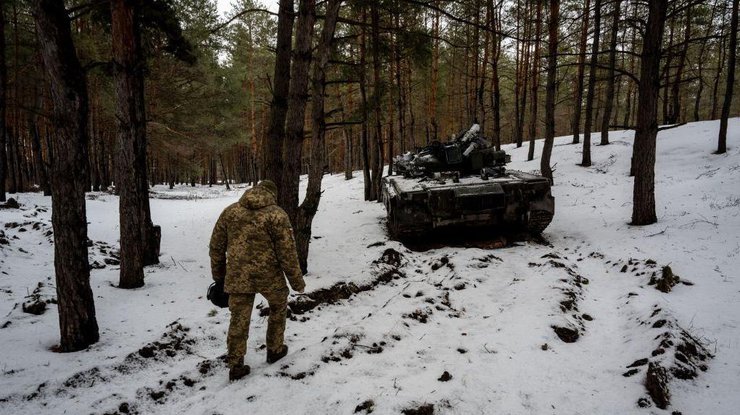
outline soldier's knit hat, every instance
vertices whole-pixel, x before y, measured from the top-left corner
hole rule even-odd
[[[275,183],[273,181],[269,180],[263,180],[258,184],[273,194],[273,196],[277,196],[277,187]]]

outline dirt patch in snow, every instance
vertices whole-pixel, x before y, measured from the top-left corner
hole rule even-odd
[[[400,412],[404,415],[434,415],[434,405],[429,403],[425,403],[417,406],[412,407],[404,409]]]
[[[708,370],[707,364],[713,356],[701,341],[679,326],[675,318],[665,312],[656,305],[650,316],[639,323],[661,331],[655,338],[656,346],[650,353],[650,357],[639,359],[627,366],[628,370],[622,376],[631,376],[640,372],[647,365],[643,384],[652,403],[660,409],[666,409],[671,403],[671,383],[675,380],[693,380],[702,372]],[[649,401],[642,397],[637,403],[643,406],[649,405]]]
[[[373,280],[367,283],[361,284],[339,282],[328,288],[322,288],[298,297],[288,302],[289,317],[304,314],[320,306],[335,304],[340,301],[348,299],[357,294],[372,290],[380,285],[387,284],[394,280],[402,279],[406,277],[405,273],[400,270],[405,260],[404,256],[400,253],[392,248],[388,248],[383,253],[379,259],[373,262],[375,269],[373,272],[375,276]],[[269,307],[265,307],[260,310],[260,316],[268,316],[270,311]]]

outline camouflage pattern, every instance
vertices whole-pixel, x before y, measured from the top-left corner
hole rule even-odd
[[[227,207],[220,216],[214,228],[210,243],[210,252],[212,275],[215,281],[225,280],[225,292],[230,294],[283,291],[287,289],[285,276],[294,290],[303,291],[305,285],[299,265],[292,227],[285,211],[276,205],[274,194],[268,186],[259,185],[244,193],[238,202]]]
[[[227,339],[227,360],[229,367],[235,367],[243,364],[246,351],[246,346],[249,333],[249,329],[255,294],[231,294],[229,298],[229,306],[231,317]],[[287,300],[289,291],[287,287],[283,290],[260,293],[268,300],[270,311],[266,339],[267,349],[272,352],[277,352],[283,347],[284,334],[287,312]]]
[[[227,340],[229,367],[243,365],[255,293],[259,293],[268,300],[270,310],[266,342],[269,351],[276,352],[282,348],[287,314],[287,300],[289,292],[286,279],[294,290],[302,292],[305,286],[298,260],[292,227],[286,212],[276,205],[275,198],[276,189],[274,183],[269,182],[258,185],[247,191],[238,202],[227,207],[219,218],[214,228],[210,243],[210,251],[212,275],[215,281],[224,281],[225,292],[230,293],[229,306],[231,317]]]

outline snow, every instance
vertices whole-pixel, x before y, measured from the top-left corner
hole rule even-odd
[[[649,413],[731,414],[740,406],[740,194],[740,119],[731,119],[728,154],[714,155],[718,121],[694,123],[658,133],[656,176],[657,224],[643,227],[630,227],[632,181],[628,176],[633,132],[611,132],[612,145],[593,147],[593,167],[579,168],[580,146],[570,145],[570,137],[558,138],[554,147],[556,216],[543,235],[552,246],[529,242],[503,249],[449,247],[414,253],[385,235],[383,204],[364,202],[361,174],[346,182],[341,174],[324,177],[324,194],[314,228],[307,280],[307,293],[339,283],[370,284],[384,272],[394,270],[404,276],[333,304],[323,305],[287,323],[288,357],[268,366],[262,349],[267,320],[254,311],[247,358],[253,373],[239,382],[229,383],[220,356],[224,354],[229,311],[216,309],[203,298],[210,279],[207,245],[212,227],[221,210],[241,196],[244,186],[227,191],[220,187],[155,187],[151,204],[154,222],[162,226],[162,263],[146,269],[146,286],[135,290],[116,289],[118,274],[115,264],[91,271],[101,341],[81,353],[59,354],[49,351],[58,341],[58,321],[54,304],[41,316],[24,313],[20,306],[35,289],[42,300],[54,298],[53,247],[45,233],[50,229],[50,199],[37,194],[19,194],[22,210],[0,210],[0,228],[11,243],[0,248],[0,413],[114,413],[125,402],[131,411],[144,414],[351,413],[362,403],[371,399],[375,413],[395,413],[430,402],[438,413],[509,413],[600,414]],[[651,355],[664,328],[652,327],[658,318],[666,320],[670,331],[684,329],[702,341],[714,356],[695,380],[672,380],[672,403],[667,410],[637,407],[637,400],[645,397],[645,365],[634,376],[623,376],[630,364],[641,358],[662,359]],[[117,197],[95,192],[87,198],[91,260],[103,265],[110,247],[118,245]],[[665,264],[691,285],[679,284],[667,295],[648,285],[649,274]],[[539,159],[526,163],[526,146],[506,149],[512,156],[511,169],[538,171]],[[575,343],[565,343],[554,333],[553,326],[575,328],[581,335]],[[403,255],[399,267],[377,261],[388,248]],[[155,342],[154,358],[143,358],[137,351]],[[561,302],[573,297],[578,311],[561,310]],[[447,370],[453,376],[447,383],[437,380]]]

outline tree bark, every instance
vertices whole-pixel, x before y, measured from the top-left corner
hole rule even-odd
[[[294,0],[280,0],[279,5],[275,63],[273,81],[273,95],[270,110],[270,116],[269,127],[264,147],[265,155],[265,177],[278,185],[278,199],[288,189],[282,189],[282,175],[285,170],[283,166],[283,153],[286,119],[288,108],[288,98],[291,79],[291,65],[292,37],[294,17]]]
[[[726,152],[726,144],[728,121],[729,113],[733,95],[735,75],[736,52],[737,46],[738,18],[738,8],[739,0],[733,0],[732,9],[731,26],[729,36],[728,69],[725,93],[720,122],[720,127],[718,139],[718,145],[717,154],[722,154]]]
[[[493,50],[491,62],[492,70],[492,100],[493,122],[493,138],[497,150],[501,149],[501,137],[500,100],[501,96],[500,89],[500,81],[498,67],[501,54],[501,37],[497,33],[500,28],[500,6],[494,8],[493,0],[489,0],[488,7],[492,9],[492,19],[494,30],[492,44]]]
[[[531,88],[531,96],[529,138],[528,161],[534,160],[535,142],[537,133],[538,113],[538,98],[539,80],[540,58],[541,37],[542,25],[542,15],[543,1],[537,1],[536,12],[536,22],[534,50],[534,55],[531,70],[532,81]]]
[[[591,166],[591,134],[593,119],[593,113],[596,82],[596,74],[598,62],[598,55],[599,49],[601,8],[602,0],[595,0],[594,15],[594,37],[589,67],[589,71],[588,90],[586,100],[586,105],[584,129],[584,133],[583,150],[581,166],[586,167]]]
[[[524,130],[525,113],[527,106],[527,88],[529,79],[528,70],[530,62],[530,45],[528,40],[523,42],[522,49],[523,62],[520,65],[518,79],[521,78],[518,82],[521,88],[520,96],[521,100],[515,114],[516,120],[515,140],[517,149],[522,146]],[[524,17],[524,39],[528,39],[531,35],[531,10],[529,2],[526,2]]]
[[[611,31],[610,47],[607,80],[607,87],[606,91],[604,112],[602,117],[600,145],[609,145],[609,130],[614,100],[615,80],[616,52],[619,28],[620,10],[621,0],[613,0],[612,26]]]
[[[6,147],[7,137],[6,121],[7,93],[7,77],[5,33],[5,24],[4,7],[0,6],[0,34],[4,34],[0,38],[0,202],[6,201],[6,181],[8,168]]]
[[[326,70],[331,52],[335,29],[340,7],[343,0],[328,0],[324,22],[319,42],[317,47],[312,79],[311,154],[311,160],[306,195],[299,209],[298,214],[295,234],[299,260],[302,270],[306,273],[309,248],[312,232],[312,222],[317,212],[321,197],[321,184],[325,165],[324,152],[324,142],[326,127],[324,109]]]
[[[88,119],[88,100],[85,74],[78,60],[74,46],[68,17],[62,0],[40,0],[29,3],[35,20],[45,68],[48,73],[53,104],[52,122],[57,131],[53,138],[54,156],[52,166],[52,221],[54,236],[54,260],[61,337],[59,351],[66,352],[81,350],[98,341],[99,337],[92,290],[90,286],[87,241],[87,229],[84,178],[87,165]]]
[[[288,110],[286,116],[285,137],[283,151],[283,166],[285,170],[282,176],[282,191],[278,195],[278,203],[288,214],[294,226],[297,222],[299,196],[299,181],[302,168],[301,162],[306,108],[308,97],[309,71],[312,57],[312,41],[316,2],[315,0],[300,0],[297,20],[293,62],[291,66],[290,79],[290,86],[288,98]]]
[[[691,38],[691,25],[693,14],[690,6],[686,11],[686,25],[684,29],[684,36],[682,48],[678,58],[678,63],[675,76],[671,88],[671,97],[669,109],[669,115],[668,124],[674,124],[680,121],[681,111],[680,87],[682,82],[683,72],[686,65],[688,50]]]
[[[656,153],[656,138],[658,130],[658,97],[661,83],[660,68],[661,50],[666,17],[667,0],[654,0],[649,3],[649,12],[641,55],[641,62],[640,81],[638,93],[637,120],[633,150],[634,174],[632,225],[646,225],[655,223],[657,219],[655,210],[654,173]]]
[[[368,123],[369,121],[369,116],[367,96],[367,80],[365,68],[366,66],[366,29],[364,24],[360,29],[359,60],[358,74],[361,103],[361,109],[363,117],[363,121],[361,127],[361,155],[363,172],[364,188],[364,200],[369,201],[375,199],[372,178],[370,171],[370,154],[369,131]],[[362,6],[362,22],[366,24],[366,10]]]
[[[579,137],[580,133],[581,115],[585,73],[585,68],[587,45],[587,38],[589,25],[590,7],[590,0],[586,0],[583,9],[583,22],[580,39],[579,48],[577,73],[575,81],[574,96],[574,109],[572,126],[573,134],[573,144],[577,144],[581,141]]]
[[[548,178],[553,184],[553,174],[550,162],[554,142],[555,130],[555,114],[557,78],[558,27],[559,21],[559,0],[549,0],[549,7],[548,38],[548,52],[547,75],[546,94],[545,109],[546,113],[545,128],[545,140],[542,153],[540,170],[543,176]]]
[[[119,284],[119,288],[136,288],[144,285],[143,266],[158,263],[159,247],[159,228],[152,225],[148,198],[146,124],[144,93],[144,60],[141,48],[140,10],[138,4],[130,0],[112,0],[111,5],[111,36],[113,44],[113,73],[115,86],[117,135],[118,139],[118,156],[116,182],[119,194],[120,230],[120,256],[121,262]]]
[[[431,79],[430,98],[428,111],[429,125],[428,133],[431,133],[431,140],[437,140],[438,136],[439,124],[437,118],[437,99],[438,87],[439,69],[440,47],[439,43],[440,29],[440,13],[435,10],[432,25],[432,34],[434,38],[432,41],[433,45],[432,53],[431,74]],[[429,134],[427,134],[428,140],[429,142]],[[411,138],[415,140],[416,136]]]
[[[373,188],[373,196],[372,200],[380,201],[381,197],[381,182],[383,166],[382,115],[381,103],[382,103],[380,74],[381,70],[380,53],[380,45],[379,12],[377,2],[371,2],[371,44],[373,59],[373,95],[374,121],[375,127],[373,133],[373,144],[371,147],[371,163],[372,169],[371,173]]]

